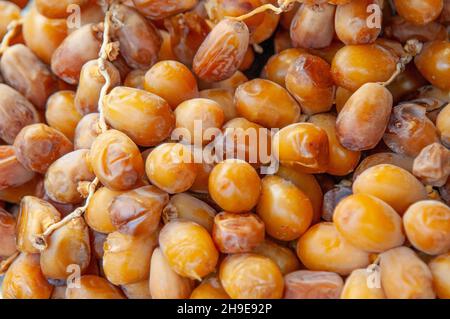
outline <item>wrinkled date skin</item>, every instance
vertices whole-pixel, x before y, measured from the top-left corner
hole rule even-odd
[[[368,22],[373,12],[370,8],[374,6],[379,6],[380,4],[378,0],[359,0],[357,1],[352,1],[347,4],[337,6],[335,20],[336,33],[339,39],[346,44],[360,44],[373,43],[377,38],[382,28],[370,26]]]
[[[73,145],[68,138],[58,131],[44,124],[34,124],[26,127],[20,131],[14,142],[14,146],[18,160],[28,169],[37,173],[44,174],[52,163],[57,159],[73,150]]]
[[[39,263],[39,254],[32,254],[22,253],[12,264],[5,275],[2,287],[3,298],[8,299],[49,299],[53,289],[52,285],[48,283],[41,271]]]
[[[338,115],[336,123],[336,132],[340,142],[345,148],[354,151],[360,151],[373,148],[382,138],[388,123],[390,113],[392,109],[393,99],[392,94],[380,84],[372,83],[367,83],[352,95]]]
[[[173,15],[190,9],[197,5],[198,0],[133,0],[134,5],[138,11],[148,18],[155,20],[163,19]]]
[[[289,274],[285,276],[285,286],[284,299],[339,299],[344,283],[342,279],[338,274],[331,272],[313,271],[301,270]]]
[[[329,160],[329,143],[326,131],[314,124],[308,123],[296,123],[288,126],[277,132],[272,140],[272,148],[275,155],[283,164],[292,165],[300,169],[306,173],[317,173],[326,171]]]
[[[192,64],[193,59],[198,49],[210,31],[211,29],[206,20],[194,12],[186,12],[188,13],[181,14],[165,19],[164,25],[169,32],[172,49],[175,55],[179,61],[187,65]]]
[[[46,175],[44,184],[47,195],[54,201],[66,204],[75,204],[80,203],[83,199],[78,190],[79,182],[91,182],[95,177],[88,164],[88,155],[89,151],[84,149],[85,150],[78,150],[67,154],[54,162],[49,168]]]
[[[21,44],[17,44],[7,49],[3,55],[1,60],[0,67],[5,82],[20,92],[34,105],[41,110],[45,108],[46,102],[49,96],[57,90],[57,82],[46,65],[39,60],[29,48]]]
[[[157,30],[154,25],[135,10],[124,5],[114,5],[111,9],[120,20],[124,24],[117,30],[116,35],[120,45],[120,50],[121,54],[130,67],[142,69],[147,69],[157,62],[159,52],[162,42],[162,40]]]
[[[49,238],[47,248],[42,252],[41,252],[40,263],[42,271],[45,277],[53,279],[65,280],[71,273],[67,271],[70,265],[78,265],[82,273],[86,270],[89,265],[91,254],[89,235],[89,230],[83,218],[76,218],[60,228],[54,231]]]
[[[110,282],[116,285],[124,285],[141,281],[148,278],[151,258],[154,249],[157,245],[157,237],[155,234],[151,235],[133,236],[128,235],[118,232],[113,232],[108,235],[103,247],[104,253],[102,263],[106,279]]]
[[[51,66],[53,73],[66,82],[73,85],[78,84],[79,80],[80,72],[84,64],[90,60],[96,59],[101,46],[101,37],[95,32],[92,24],[88,24],[73,32],[67,37],[55,51],[52,57]]]
[[[110,130],[98,136],[92,146],[90,152],[90,164],[96,176],[98,177],[102,184],[113,190],[127,190],[132,189],[140,183],[144,174],[144,163],[138,148],[130,138],[122,132],[115,130]]]
[[[330,45],[333,39],[334,33],[334,19],[336,6],[328,4],[323,4],[318,8],[303,4],[300,8],[299,8],[292,21],[290,29],[290,36],[295,47],[312,48],[317,49],[326,47]]]
[[[213,238],[216,245],[222,253],[239,253],[250,252],[264,241],[265,229],[263,221],[256,215],[248,213],[238,214],[234,214],[223,212],[215,216],[215,222],[213,228]]]
[[[392,111],[386,131],[384,135],[383,139],[387,146],[395,152],[401,154],[411,157],[416,157],[424,147],[433,143],[439,141],[438,131],[433,123],[426,115],[426,109],[418,104],[408,103],[395,106]]]
[[[198,50],[194,58],[193,65],[194,72],[203,80],[207,82],[216,82],[229,78],[237,71],[243,60],[249,44],[249,31],[245,23],[236,20],[224,19],[216,25],[204,41]]]
[[[17,159],[13,146],[2,145],[0,148],[0,189],[4,189],[10,187],[16,187],[24,184],[29,181],[33,178],[35,174],[31,171],[27,170]]]
[[[163,191],[154,186],[145,186],[125,193],[115,198],[110,207],[110,213],[112,224],[118,228],[119,232],[126,233],[132,235],[143,233],[149,234],[155,231],[158,227],[162,211],[169,201],[169,195]]]
[[[100,133],[100,129],[98,120],[99,120],[99,113],[92,113],[83,117],[78,124],[75,130],[74,145],[75,149],[90,149],[92,144],[95,139]]]
[[[39,122],[39,116],[34,106],[24,97],[20,93],[8,86],[0,83],[0,138],[9,144],[13,143],[16,136],[22,128],[28,125]]]
[[[80,114],[84,115],[97,112],[100,93],[102,88],[105,83],[105,79],[100,72],[98,65],[97,60],[92,60],[83,65],[81,71],[79,85],[78,85],[75,97],[75,107]],[[121,81],[119,71],[113,64],[106,60],[105,67],[107,72],[111,79],[109,88],[111,89],[119,85]]]
[[[39,251],[32,244],[33,237],[42,233],[51,225],[57,222],[61,219],[61,216],[54,206],[47,202],[38,198],[31,196],[25,196],[20,203],[20,209],[17,221],[17,249],[22,252],[31,253],[38,253]]]
[[[309,54],[301,54],[291,65],[288,70],[285,79],[286,86],[288,90],[295,98],[301,106],[303,112],[309,114],[326,112],[330,110],[332,106],[335,93],[335,88],[331,73],[330,65],[320,58]]]
[[[390,38],[395,39],[403,43],[412,38],[418,39],[420,41],[426,42],[436,40],[445,40],[447,37],[447,32],[445,26],[440,24],[436,22],[432,22],[423,26],[419,26],[407,21],[401,17],[397,16],[390,20],[388,25],[384,29],[386,36]]]
[[[6,211],[2,208],[0,208],[0,257],[7,257],[13,254],[16,250],[16,237],[15,232],[16,222],[13,216]]]

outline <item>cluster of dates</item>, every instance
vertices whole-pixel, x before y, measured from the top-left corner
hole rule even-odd
[[[0,1],[0,38],[6,35],[9,22],[22,18],[22,28],[0,56],[0,254],[5,272],[1,293],[8,298],[450,298],[450,45],[446,28],[450,23],[450,0],[392,1],[375,0],[295,1],[253,0],[146,0],[110,1],[112,51],[104,67],[109,76],[107,95],[99,102],[106,80],[97,61],[105,33],[105,10],[94,0],[34,0],[23,18],[21,9],[28,1]],[[171,139],[174,129],[183,129],[195,135],[195,121],[201,121],[203,131],[212,128],[229,132],[264,131],[256,140],[236,139],[245,154],[216,163],[196,163],[189,138]],[[50,233],[43,248],[36,244],[37,237],[84,205],[90,183],[98,178],[99,186],[87,202],[84,215],[72,218]],[[281,166],[274,174],[260,175],[260,168],[269,164],[262,159],[248,160],[265,142]],[[80,8],[79,25],[72,28],[68,22],[71,4]],[[259,56],[262,42],[272,44],[275,52],[266,62]],[[258,8],[280,5],[284,13],[268,10],[239,18]],[[263,68],[258,78],[253,75],[259,64]],[[200,140],[205,147],[215,136]],[[100,130],[104,119],[109,130]]]

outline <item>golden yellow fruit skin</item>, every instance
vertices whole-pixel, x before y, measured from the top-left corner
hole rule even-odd
[[[235,103],[238,114],[250,121],[268,128],[280,128],[297,122],[302,111],[294,99],[289,95],[288,91],[276,83],[265,79],[255,79],[242,84],[236,89],[235,96]]]
[[[210,173],[215,165],[215,163],[208,163],[204,162],[198,165],[198,166],[196,179],[190,189],[191,192],[197,193],[201,193],[205,194],[208,193],[208,181]]]
[[[417,201],[427,199],[427,193],[425,188],[422,183],[409,172],[399,167],[388,164],[380,164],[367,169],[357,177],[353,184],[353,192],[356,194],[363,193],[372,195],[384,201],[402,215],[409,206]]]
[[[407,237],[414,247],[430,255],[436,255],[448,252],[450,248],[450,208],[445,204],[441,202],[433,200],[426,200],[415,203],[408,208],[403,217],[403,223]]]
[[[43,15],[51,19],[62,19],[67,17],[74,11],[70,10],[66,10],[72,5],[76,5],[80,9],[89,4],[89,0],[61,0],[56,2],[47,0],[36,0],[34,2],[37,10]]]
[[[284,50],[277,54],[272,56],[265,65],[264,69],[265,75],[267,79],[285,87],[285,81],[286,75],[290,66],[305,50],[300,48],[291,48]]]
[[[397,10],[398,14],[406,20],[411,22],[416,25],[425,25],[437,19],[443,8],[444,0],[394,0],[394,3]]]
[[[372,287],[368,285],[370,278],[367,278],[373,273],[369,273],[367,269],[357,269],[352,272],[347,278],[344,285],[340,298],[343,299],[386,299],[385,293],[382,288]]]
[[[142,157],[136,144],[125,134],[117,130],[110,129],[96,138],[93,143],[90,150],[90,164],[95,174],[103,185],[113,190],[119,191],[133,189],[140,183],[144,174],[144,165]]]
[[[322,213],[323,193],[321,188],[317,180],[313,174],[304,173],[295,168],[281,165],[278,170],[276,174],[281,177],[292,182],[296,186],[309,198],[313,207],[314,212],[313,221],[311,222],[315,223],[319,221]]]
[[[178,105],[174,112],[176,119],[176,128],[187,132],[187,136],[183,136],[184,141],[191,144],[200,144],[204,145],[210,143],[214,136],[206,136],[215,131],[219,132],[224,122],[224,113],[222,107],[215,101],[203,98],[197,98],[185,101]],[[201,125],[201,129],[197,133],[196,130],[199,122]],[[200,139],[195,136],[201,132],[201,137]]]
[[[122,285],[121,288],[124,293],[127,297],[129,299],[152,299],[149,288],[149,281],[150,280],[146,279],[145,280],[135,283],[126,285]]]
[[[231,299],[225,291],[218,277],[214,276],[201,281],[203,282],[200,285],[194,289],[189,299]]]
[[[210,194],[213,200],[224,210],[231,213],[240,213],[250,211],[257,204],[261,188],[261,181],[256,171],[251,165],[244,161],[240,160],[227,160],[216,165],[211,172],[209,179],[208,186]]]
[[[150,68],[145,75],[144,82],[144,86],[145,90],[159,96],[168,102],[173,110],[184,101],[198,97],[199,94],[196,79],[190,70],[180,62],[171,60],[165,60],[157,63]]]
[[[47,196],[53,201],[64,204],[80,204],[84,199],[78,190],[80,183],[92,182],[96,177],[89,166],[89,150],[81,149],[66,154],[53,162],[48,169],[44,181],[44,185]]]
[[[4,299],[49,299],[53,289],[53,286],[48,283],[41,271],[39,263],[39,254],[35,254],[22,253],[18,257],[11,265],[5,275],[2,286],[2,294]]]
[[[172,269],[178,274],[184,277],[200,280],[215,270],[218,260],[219,254],[210,235],[206,229],[194,222],[182,220],[175,220],[165,225],[161,231],[159,237],[159,242],[161,250],[164,256]]]
[[[82,115],[76,110],[74,102],[75,95],[73,91],[59,91],[50,96],[47,101],[46,113],[45,115],[48,125],[60,131],[68,138],[73,142],[75,134],[75,130],[77,125],[82,118]]]
[[[332,60],[331,70],[335,84],[348,90],[355,91],[366,83],[371,83],[387,81],[391,76],[395,70],[398,57],[389,50],[377,44],[365,44],[361,45],[347,45],[339,49]]]
[[[276,133],[272,139],[272,150],[275,157],[282,163],[290,166],[294,165],[306,173],[322,173],[327,170],[329,159],[329,143],[327,133],[321,128],[311,123],[296,123],[285,127]]]
[[[450,147],[450,104],[446,106],[440,111],[436,120],[436,126],[439,131],[440,135],[440,138],[442,142],[445,146]]]
[[[170,194],[179,193],[186,191],[192,186],[197,176],[198,164],[194,163],[194,159],[190,149],[186,146],[180,143],[164,143],[152,150],[146,161],[146,173],[151,183]]]
[[[169,201],[169,195],[155,186],[151,185],[147,185],[130,191],[120,195],[114,199],[109,208],[109,216],[112,223],[120,232],[127,234],[136,236],[148,234],[151,234],[158,230],[160,224],[162,211]]]
[[[338,204],[334,211],[333,220],[337,229],[342,236],[354,246],[369,252],[382,252],[395,247],[401,246],[404,242],[405,238],[402,228],[402,220],[396,211],[384,202],[373,196],[364,194],[355,194],[347,197]]]
[[[325,113],[321,114],[317,114],[312,116],[308,121],[323,129],[327,133],[329,144],[329,159],[327,173],[336,176],[344,176],[352,172],[358,164],[361,156],[361,152],[348,150],[340,143],[336,133],[336,116],[330,113]]]
[[[352,95],[354,92],[349,90],[342,87],[337,87],[336,91],[336,95],[335,100],[337,114],[338,112],[339,114],[348,100]]]
[[[179,275],[172,270],[166,259],[163,255],[160,248],[156,248],[153,252],[151,259],[149,284],[149,288],[153,299],[184,299],[189,298],[193,287],[193,281]]]
[[[264,222],[266,227],[266,232],[271,236],[277,239],[285,241],[293,240],[301,236],[308,228],[312,221],[313,213],[311,202],[307,196],[291,182],[277,176],[266,176],[262,181],[262,190],[258,205],[256,210],[258,214]]]
[[[213,241],[220,252],[227,254],[252,252],[252,250],[264,241],[265,235],[265,226],[263,222],[256,214],[250,213],[232,214],[234,213],[221,212],[215,216],[212,234]]]
[[[85,212],[84,217],[88,225],[94,230],[98,232],[107,234],[116,231],[116,227],[112,224],[109,212],[109,208],[114,199],[125,192],[119,191],[112,191],[106,187],[102,187],[97,190],[92,197]]]
[[[12,255],[17,251],[16,242],[16,218],[1,207],[2,206],[0,203],[0,258],[6,258]]]
[[[35,176],[34,178],[24,184],[20,186],[15,187],[11,187],[4,189],[0,190],[0,200],[11,203],[19,204],[23,197],[27,196],[31,196],[38,195],[39,188],[43,180],[41,176]]]
[[[33,253],[39,253],[39,250],[33,246],[32,241],[33,237],[41,234],[51,225],[60,221],[61,215],[54,206],[47,202],[38,198],[31,196],[24,196],[20,203],[20,209],[17,221],[17,238],[16,240],[17,248],[20,252]]]
[[[287,89],[294,97],[299,104],[303,113],[310,115],[314,114],[327,112],[331,110],[335,96],[336,89],[333,81],[329,64],[323,59],[315,55],[307,53],[302,53],[291,65],[288,70],[285,80]]]
[[[227,257],[222,263],[220,269],[220,279],[223,286],[228,295],[233,299],[278,299],[282,297],[284,285],[283,277],[277,265],[270,258],[255,254],[235,254]]]
[[[76,150],[81,149],[90,149],[96,137],[100,134],[99,119],[99,113],[91,113],[84,116],[78,123],[75,130],[74,137],[74,147]]]
[[[0,25],[0,38],[3,38],[7,31],[7,27],[10,22],[14,20],[19,19],[21,15],[21,11],[20,7],[9,1],[3,1],[1,2],[0,3],[1,18]]]
[[[80,74],[80,79],[77,88],[74,101],[75,106],[79,113],[84,115],[96,112],[98,111],[98,103],[102,88],[106,82],[101,72],[97,59],[93,59],[85,63],[81,69]],[[104,67],[110,78],[109,87],[107,93],[114,88],[120,85],[121,82],[120,73],[116,66],[107,60]],[[104,98],[103,111],[106,113],[109,103],[105,103],[106,100],[111,101],[109,94]],[[132,119],[132,113],[128,112],[129,117],[127,117],[128,123],[138,124],[134,122],[140,119]],[[115,94],[115,99],[119,101],[119,96]],[[129,107],[123,103],[124,108],[128,109]]]
[[[65,298],[68,299],[125,299],[125,298],[119,288],[114,286],[104,278],[92,275],[85,275],[80,278],[80,287],[67,288]]]
[[[168,205],[164,208],[163,213],[163,218],[165,222],[175,219],[185,219],[190,220],[202,226],[210,232],[211,232],[213,227],[214,221],[214,217],[217,212],[210,206],[206,203],[186,193],[180,193],[171,197]]]
[[[103,270],[106,278],[110,282],[116,285],[124,285],[141,281],[149,277],[149,273],[151,256],[153,251],[157,244],[157,234],[149,235],[134,236],[126,235],[117,231],[109,234],[103,246],[104,250],[103,263]]]
[[[439,299],[450,299],[450,275],[449,277],[450,269],[450,252],[442,255],[435,257],[428,265],[431,271],[433,278],[433,283],[434,289]]]
[[[434,41],[431,41],[425,44],[420,54],[415,59],[415,65],[422,75],[434,86],[440,89],[448,91],[450,88],[450,66],[449,62],[450,56],[450,42],[443,40],[438,40]]]
[[[335,131],[339,141],[346,149],[354,151],[360,151],[373,149],[382,139],[389,122],[393,104],[393,99],[392,95],[388,89],[378,83],[365,83],[350,96],[337,116]]]
[[[368,253],[353,246],[344,239],[339,233],[333,223],[323,222],[312,226],[299,240],[297,244],[297,254],[303,264],[310,270],[317,270],[335,272],[341,275],[349,275],[353,270],[367,266],[370,262]]]
[[[271,158],[271,134],[269,130],[258,124],[251,122],[246,119],[241,117],[237,117],[229,121],[222,126],[222,130],[224,135],[225,143],[230,143],[231,147],[225,146],[225,152],[228,158],[235,158],[247,161],[255,167],[259,167],[262,163],[267,164]]]
[[[68,270],[71,265],[78,266],[82,274],[89,265],[91,258],[91,251],[89,237],[89,229],[82,218],[76,218],[60,228],[54,231],[47,240],[47,246],[45,250],[41,252],[40,261],[40,266],[43,273],[46,278],[65,280],[72,273]]]
[[[429,268],[410,248],[404,247],[398,247],[385,252],[380,255],[381,279],[381,283],[387,298],[392,299],[435,299],[435,294],[432,283],[432,276]]]
[[[237,117],[236,107],[234,103],[234,94],[233,90],[229,89],[219,88],[206,89],[199,92],[199,96],[202,98],[213,100],[217,102],[223,110],[224,114],[224,121],[227,122]]]
[[[273,260],[277,264],[281,271],[283,275],[287,274],[294,271],[298,270],[301,266],[297,256],[290,248],[282,246],[272,241],[273,240],[266,239],[265,241],[253,250],[253,252],[267,257]]]
[[[414,159],[407,156],[389,152],[381,152],[370,155],[366,157],[361,161],[356,169],[353,174],[353,181],[355,181],[358,176],[367,169],[374,166],[381,164],[389,164],[400,167],[408,171],[408,172],[412,172]]]
[[[138,89],[144,89],[144,84],[145,70],[136,69],[129,72],[124,81],[123,85],[127,87]]]
[[[143,90],[125,87],[116,87],[104,98],[104,112],[106,121],[114,128],[126,133],[135,143],[141,146],[153,146],[157,145],[170,136],[171,133],[175,126],[175,117],[168,103],[163,99],[156,95]]]

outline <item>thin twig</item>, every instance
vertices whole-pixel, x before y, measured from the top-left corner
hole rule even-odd
[[[387,81],[379,83],[382,84],[380,85],[386,86],[390,85],[396,78],[398,75],[404,71],[404,67],[400,61],[396,66],[396,70],[395,71]]]
[[[10,22],[7,27],[7,31],[2,40],[0,46],[0,55],[2,55],[6,50],[9,46],[10,42],[15,35],[19,27],[23,24],[23,20],[22,19],[18,19]]]
[[[99,120],[99,125],[102,133],[108,130],[104,116],[104,108],[103,101],[110,87],[111,83],[111,79],[106,67],[106,63],[108,59],[108,53],[110,46],[110,30],[112,14],[110,10],[108,10],[105,15],[103,36],[103,40],[99,55],[98,62],[99,71],[104,78],[105,82],[101,89],[98,104],[98,110],[100,115]]]
[[[281,14],[288,11],[292,8],[294,3],[298,2],[299,3],[304,2],[301,0],[278,0],[278,7],[272,4],[265,4],[258,7],[253,10],[252,11],[238,17],[229,17],[227,18],[234,19],[240,21],[242,21],[260,13],[270,10],[277,14]]]
[[[423,47],[422,43],[416,39],[411,39],[406,42],[406,43],[404,47],[405,53],[400,59],[396,66],[396,70],[388,80],[380,83],[381,85],[386,86],[390,85],[396,78],[397,76],[405,70],[406,66],[406,65],[410,63],[414,57],[420,53]]]
[[[104,106],[103,101],[111,86],[111,78],[106,68],[106,64],[110,57],[115,55],[111,51],[119,49],[110,40],[111,33],[112,15],[111,8],[116,1],[113,0],[111,3],[106,3],[105,10],[105,17],[103,27],[103,42],[99,53],[99,57],[97,61],[100,74],[104,77],[105,82],[101,89],[98,104],[98,110],[100,115],[99,122],[99,126],[102,134],[108,130],[108,128],[104,116]],[[88,185],[88,192],[85,203],[83,206],[76,209],[60,221],[47,228],[42,234],[38,235],[34,238],[33,246],[41,251],[47,247],[47,238],[56,230],[70,222],[72,220],[83,216],[99,184],[99,180],[97,177]]]
[[[89,192],[84,205],[76,209],[71,213],[58,222],[53,224],[46,229],[43,233],[34,237],[34,241],[32,243],[35,248],[41,251],[47,248],[47,238],[56,230],[62,227],[67,224],[74,219],[82,216],[86,210],[89,205],[92,198],[99,183],[98,178],[95,178],[89,185]]]

